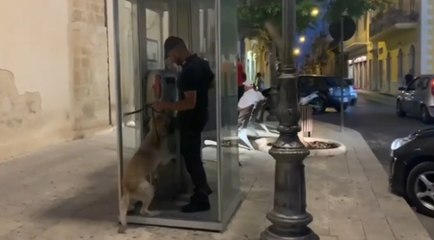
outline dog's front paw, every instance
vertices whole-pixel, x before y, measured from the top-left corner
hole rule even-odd
[[[147,210],[148,211],[144,211],[142,214],[142,215],[150,217],[154,217],[159,215],[162,213],[159,211],[151,211]]]
[[[119,234],[125,234],[127,229],[127,226],[119,226],[118,231]]]

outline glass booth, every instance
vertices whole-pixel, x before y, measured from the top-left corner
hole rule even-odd
[[[148,131],[148,123],[152,115],[148,110],[137,111],[156,99],[155,90],[157,86],[160,93],[159,97],[169,101],[176,101],[177,97],[176,83],[179,70],[165,67],[163,43],[168,36],[173,35],[183,38],[191,51],[208,60],[216,76],[214,88],[210,90],[209,108],[210,118],[203,134],[203,148],[202,153],[208,180],[213,192],[210,196],[211,211],[189,214],[179,212],[180,206],[187,203],[192,190],[189,176],[185,169],[182,158],[179,153],[179,137],[176,130],[169,137],[169,147],[173,158],[168,165],[160,166],[155,175],[151,180],[155,187],[156,194],[151,206],[151,210],[159,210],[161,214],[154,217],[147,217],[131,212],[128,217],[128,222],[133,223],[219,231],[223,231],[240,204],[241,199],[238,154],[238,147],[224,146],[220,144],[209,146],[205,145],[205,139],[221,143],[223,139],[237,139],[237,89],[236,72],[237,36],[236,1],[230,0],[116,0],[114,6],[115,18],[117,82],[119,157],[119,190],[121,185],[123,171]]]

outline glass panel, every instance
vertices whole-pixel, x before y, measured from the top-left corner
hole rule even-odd
[[[238,135],[237,100],[237,84],[235,62],[236,64],[238,34],[237,31],[237,1],[229,0],[220,0],[220,14],[218,18],[220,22],[220,49],[221,71],[219,86],[221,91],[220,104],[221,126],[220,139],[224,141],[227,139],[237,139]],[[239,162],[239,154],[237,144],[224,145],[220,144],[221,156],[220,161],[221,197],[222,215],[223,219],[229,219],[238,204],[240,189]]]
[[[136,148],[139,146],[141,137],[141,118],[140,114],[123,115],[126,113],[131,112],[140,107],[140,103],[141,99],[138,63],[138,52],[135,50],[138,49],[137,16],[137,6],[133,1],[119,0],[119,41],[120,63],[121,107],[123,118],[121,124],[122,128],[123,156],[123,161],[130,159]]]
[[[215,54],[215,4],[214,0],[193,0],[191,5],[192,13],[192,43],[191,50],[196,52],[199,56],[208,61],[209,64],[214,73],[216,73]],[[208,182],[214,193],[210,195],[211,208],[210,215],[210,220],[215,221],[219,221],[219,203],[218,172],[217,149],[215,146],[204,146],[202,152],[203,160],[207,176]],[[208,108],[209,114],[209,119],[202,136],[203,140],[208,140],[217,141],[217,125],[216,120],[217,116],[216,97],[216,90],[217,86],[216,85],[209,90],[209,104]]]
[[[164,68],[164,59],[162,47],[164,42],[163,35],[165,29],[167,34],[168,24],[169,23],[164,21],[165,13],[166,12],[166,16],[168,16],[166,11],[160,9],[152,9],[146,8],[145,12],[146,18],[146,40],[147,60],[147,64],[148,70],[159,69]],[[166,26],[162,23],[165,22]]]

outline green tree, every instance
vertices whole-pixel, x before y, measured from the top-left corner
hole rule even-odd
[[[239,20],[239,26],[240,32],[243,37],[258,37],[270,41],[271,39],[270,33],[266,28],[266,23],[270,23],[277,28],[280,29],[282,16],[281,0],[254,0],[249,4],[246,2],[239,4],[238,12]],[[298,32],[301,32],[307,28],[313,27],[316,20],[317,19],[309,14],[311,9],[318,6],[318,1],[310,0],[297,0],[297,8],[296,12],[297,16],[297,28]]]
[[[379,8],[384,8],[388,4],[389,0],[296,0],[297,5],[296,9],[297,31],[299,34],[308,28],[312,28],[318,20],[317,17],[311,15],[310,12],[314,7],[318,7],[327,12],[324,14],[325,20],[330,22],[338,20],[342,14],[346,14],[356,19],[360,17],[369,10],[375,10]],[[273,25],[277,29],[281,30],[282,14],[282,10],[281,6],[282,0],[252,0],[248,2],[244,0],[239,2],[238,10],[240,35],[243,37],[257,37],[271,42],[270,30],[266,26],[267,23]]]
[[[355,19],[357,19],[364,15],[367,11],[372,10],[384,10],[387,6],[391,4],[389,0],[330,0],[327,6],[327,11],[326,20],[332,22],[339,21],[341,14],[345,14]]]

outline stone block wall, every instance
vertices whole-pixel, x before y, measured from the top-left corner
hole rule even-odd
[[[105,13],[105,0],[70,0],[70,17],[71,21],[69,26],[70,36],[69,40],[72,66],[72,82],[71,86],[72,96],[73,129],[76,136],[78,137],[85,132],[101,127],[106,127],[109,123],[109,110],[110,106],[109,99],[108,40]]]
[[[102,129],[110,127],[110,120],[108,46],[105,0],[47,0],[42,3],[28,0],[26,1],[0,1],[0,30],[1,36],[0,53],[0,161],[57,143],[88,136]]]

